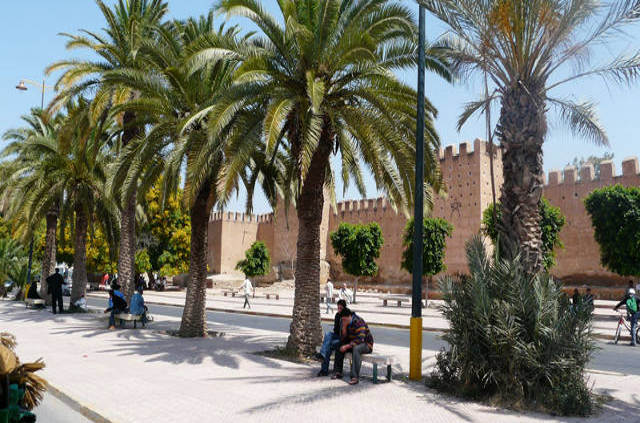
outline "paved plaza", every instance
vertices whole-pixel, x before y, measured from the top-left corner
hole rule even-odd
[[[224,333],[221,337],[205,339],[180,339],[166,335],[164,331],[178,328],[180,313],[167,313],[167,309],[181,310],[177,307],[150,306],[156,320],[146,329],[108,331],[103,316],[95,314],[53,316],[48,310],[28,310],[18,303],[0,301],[0,327],[16,334],[19,344],[16,352],[26,360],[43,357],[48,365],[43,374],[56,390],[110,422],[242,422],[299,421],[332,422],[339,416],[340,421],[465,422],[531,422],[540,421],[563,422],[584,421],[576,418],[558,418],[546,415],[506,411],[441,395],[418,383],[405,381],[408,364],[408,332],[401,329],[373,328],[376,352],[392,355],[398,360],[395,370],[398,377],[390,383],[371,384],[371,367],[363,365],[364,380],[354,388],[345,382],[315,377],[317,366],[292,363],[254,354],[284,344],[287,334],[281,329],[286,320],[273,317],[209,312],[208,319],[210,329]],[[612,397],[599,415],[589,420],[596,422],[640,422],[640,350],[600,343],[602,348],[596,368],[588,373],[596,391]],[[425,373],[429,372],[442,341],[433,333],[426,332],[423,355]],[[406,334],[406,345],[396,341],[399,335]],[[39,421],[47,421],[46,415],[40,414]],[[91,298],[90,304],[102,301]],[[392,330],[396,337],[388,335]]]

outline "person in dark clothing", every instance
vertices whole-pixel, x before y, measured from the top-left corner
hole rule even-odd
[[[574,309],[576,309],[580,302],[580,295],[578,289],[576,288],[573,293],[572,298],[572,304]]]
[[[615,311],[617,311],[619,307],[625,305],[628,313],[631,325],[630,331],[632,340],[630,346],[636,346],[636,331],[638,320],[640,317],[640,297],[636,294],[635,289],[631,288],[627,292],[624,297],[614,308]]]
[[[583,299],[583,305],[584,303],[587,308],[588,306],[589,311],[593,312],[594,308],[594,297],[592,293],[591,288],[586,288],[586,293]]]
[[[359,383],[359,377],[362,359],[362,354],[370,354],[373,349],[373,337],[365,321],[350,310],[346,309],[342,313],[341,346],[336,352],[334,367],[335,373],[333,378],[338,379],[342,379],[343,364],[345,355],[350,349],[352,353],[351,379],[349,382],[350,386]]]
[[[27,293],[27,298],[30,299],[42,299],[38,293],[37,287],[37,283],[38,282],[34,281],[29,288],[28,292]]]
[[[109,308],[105,309],[104,313],[110,313],[109,322],[109,329],[114,331],[115,327],[115,315],[125,312],[127,309],[127,303],[122,294],[116,289],[109,290]]]
[[[331,353],[339,348],[341,336],[341,323],[342,313],[347,307],[345,300],[342,299],[337,302],[337,313],[335,314],[333,331],[325,333],[322,346],[320,351],[315,357],[322,360],[321,370],[317,374],[318,377],[328,375]]]
[[[61,314],[63,311],[63,294],[62,285],[64,285],[64,279],[60,273],[60,269],[56,268],[54,274],[46,278],[46,280],[48,287],[48,293],[52,295],[52,308],[53,314],[56,314],[56,305],[57,303]]]

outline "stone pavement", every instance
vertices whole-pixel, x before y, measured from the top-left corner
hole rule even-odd
[[[211,310],[237,312],[243,312],[284,317],[291,317],[293,305],[293,290],[280,290],[280,300],[266,299],[264,293],[273,290],[257,288],[256,297],[251,299],[252,309],[243,309],[244,298],[240,295],[233,297],[223,295],[223,290],[217,289],[207,289],[207,308]],[[382,299],[386,294],[361,293],[357,297],[358,303],[349,306],[365,319],[368,323],[393,327],[408,328],[411,311],[411,305],[409,301],[402,303],[402,307],[397,307],[395,301],[389,301],[387,306],[383,308]],[[593,327],[598,338],[611,339],[617,326],[617,313],[612,310],[617,302],[597,300],[595,309]],[[443,302],[439,300],[429,300],[429,307],[423,309],[423,329],[433,331],[442,331],[448,329],[448,323],[442,316],[438,308]],[[144,295],[146,303],[155,304],[184,306],[185,290],[165,292],[145,291]],[[335,311],[335,303],[332,313],[326,314],[326,308],[325,304],[319,304],[322,318],[332,322]],[[107,298],[107,294],[103,292],[92,292],[89,296]],[[623,330],[624,340],[628,340],[628,331]]]
[[[363,364],[364,380],[353,388],[342,381],[314,377],[317,367],[277,360],[254,354],[284,344],[287,336],[280,333],[211,324],[209,329],[224,332],[224,336],[206,339],[182,339],[168,336],[161,331],[178,327],[178,319],[161,317],[148,329],[107,331],[105,321],[94,314],[53,316],[48,310],[26,310],[22,305],[0,300],[0,327],[17,335],[19,355],[26,360],[44,357],[47,366],[43,374],[53,385],[71,398],[113,422],[240,422],[303,421],[326,422],[342,421],[463,422],[577,422],[585,419],[570,419],[500,410],[480,404],[460,401],[428,390],[423,384],[399,380],[374,386],[369,379],[371,368]],[[588,421],[609,422],[640,422],[640,397],[637,393],[640,380],[639,375],[598,372],[590,375],[596,390],[611,394],[615,399],[606,404],[602,413]],[[396,355],[400,359],[398,371],[407,371],[407,348],[376,345],[376,352]],[[424,350],[425,372],[430,371],[435,351]]]

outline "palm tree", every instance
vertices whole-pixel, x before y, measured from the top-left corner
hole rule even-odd
[[[539,206],[544,181],[542,147],[547,131],[547,109],[554,108],[577,136],[583,137],[599,145],[608,145],[608,138],[597,117],[594,102],[555,97],[552,92],[554,88],[587,77],[596,76],[615,83],[633,83],[640,74],[640,52],[618,55],[610,63],[589,67],[591,54],[597,46],[612,46],[606,43],[612,36],[619,35],[625,26],[640,17],[640,5],[638,1],[617,0],[606,3],[589,0],[417,0],[450,28],[449,45],[453,48],[452,57],[454,69],[464,75],[485,71],[495,88],[490,100],[500,100],[501,106],[497,130],[503,154],[502,219],[500,223],[501,241],[507,254],[521,253],[527,270],[533,273],[543,269]],[[484,99],[468,104],[460,119],[462,123],[475,112],[483,109],[487,103]]]
[[[389,0],[282,0],[278,2],[281,19],[273,18],[256,0],[220,0],[219,11],[248,17],[262,31],[250,46],[234,52],[243,62],[235,75],[235,82],[220,103],[213,108],[209,122],[210,135],[215,136],[239,113],[251,112],[262,116],[262,133],[268,158],[280,150],[289,156],[284,204],[295,203],[299,225],[296,256],[294,308],[288,347],[294,353],[311,354],[321,338],[319,309],[320,259],[320,227],[326,188],[332,199],[334,175],[330,167],[330,154],[340,152],[345,188],[351,180],[365,196],[361,167],[363,162],[371,172],[378,187],[403,211],[408,211],[414,192],[415,134],[416,120],[415,91],[394,76],[393,70],[417,65],[417,29],[411,12],[398,2]],[[435,154],[439,142],[432,124],[433,108],[427,101],[426,132],[429,145],[426,149],[426,181],[438,188],[439,178]],[[441,50],[428,49],[427,68],[446,78],[450,75]],[[227,52],[212,48],[193,57],[194,65],[202,64]],[[428,188],[425,198],[431,199]]]
[[[86,259],[86,241],[92,217],[96,216],[108,240],[114,245],[118,237],[116,221],[119,216],[115,203],[105,194],[106,168],[112,159],[107,147],[109,138],[113,136],[113,124],[111,120],[104,118],[97,122],[91,120],[90,102],[81,99],[66,104],[65,116],[61,120],[57,137],[34,137],[26,140],[23,148],[41,159],[33,163],[27,174],[13,180],[17,193],[22,193],[21,197],[13,200],[12,207],[16,210],[24,210],[23,218],[27,227],[33,227],[47,215],[53,202],[60,201],[61,216],[62,220],[73,220],[74,235],[73,284],[71,295],[71,305],[84,294],[87,282]]]
[[[100,57],[99,61],[85,60],[66,60],[55,63],[47,68],[47,73],[63,70],[62,75],[56,85],[56,89],[63,88],[54,101],[54,107],[80,95],[91,89],[97,89],[91,105],[92,118],[96,121],[105,108],[134,99],[140,94],[123,86],[104,84],[104,74],[114,70],[126,68],[145,70],[143,56],[138,54],[141,44],[153,35],[153,27],[161,22],[168,8],[165,0],[119,0],[111,9],[101,0],[96,0],[106,22],[105,36],[86,30],[82,30],[83,35],[62,34],[69,38],[66,48],[85,48]],[[119,245],[118,276],[128,299],[132,295],[134,287],[135,256],[136,236],[135,227],[137,188],[133,184],[122,200],[121,227],[121,236]],[[144,135],[144,126],[138,123],[134,112],[125,112],[120,118],[122,133],[121,146],[126,146],[134,139]]]
[[[206,16],[181,22],[175,22],[157,27],[157,41],[143,45],[141,52],[147,59],[150,72],[127,68],[109,73],[104,79],[110,83],[128,86],[141,96],[113,110],[126,110],[139,116],[151,128],[146,138],[130,145],[121,155],[111,184],[125,190],[139,178],[152,184],[162,172],[165,197],[177,189],[182,171],[186,167],[186,183],[183,197],[190,211],[191,227],[190,277],[179,334],[184,337],[205,336],[207,332],[205,315],[207,263],[207,236],[209,216],[214,204],[223,202],[226,194],[237,182],[229,178],[227,189],[221,183],[228,153],[225,149],[226,139],[241,137],[255,146],[259,146],[259,134],[245,133],[225,134],[214,139],[208,139],[206,128],[207,114],[220,98],[222,92],[231,84],[236,61],[225,59],[209,62],[207,66],[193,73],[188,64],[189,58],[193,53],[205,48],[234,48],[238,43],[237,28],[214,28],[213,11]],[[255,185],[256,177],[251,179]]]
[[[26,125],[20,128],[9,130],[3,134],[3,139],[11,142],[1,151],[0,156],[13,158],[1,164],[3,176],[0,188],[4,200],[2,203],[10,208],[12,201],[24,199],[28,192],[22,192],[16,189],[21,186],[31,191],[40,180],[32,178],[32,185],[16,183],[16,178],[27,178],[33,175],[33,170],[37,163],[48,159],[32,149],[33,142],[40,138],[55,140],[61,120],[60,116],[50,118],[43,110],[35,109],[30,114],[21,116]],[[51,201],[46,212],[46,224],[45,247],[42,264],[40,295],[44,298],[48,298],[46,279],[54,270],[56,263],[56,233],[62,192],[57,193],[49,193],[47,197]],[[21,209],[13,210],[19,214],[16,221],[21,221],[28,214],[28,210]]]

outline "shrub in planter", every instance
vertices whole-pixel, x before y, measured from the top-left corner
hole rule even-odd
[[[446,277],[439,281],[444,301],[443,312],[451,327],[444,337],[451,347],[448,351],[442,351],[437,357],[437,367],[427,382],[430,386],[463,396],[490,400],[509,407],[543,409],[551,413],[586,416],[592,413],[594,404],[593,396],[585,381],[584,371],[594,349],[590,310],[585,307],[572,311],[566,296],[548,274],[527,275],[519,259],[509,261],[489,256],[481,239],[475,236],[466,246],[466,250],[470,274],[457,278]]]

